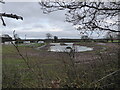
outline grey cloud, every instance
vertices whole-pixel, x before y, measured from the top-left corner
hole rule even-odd
[[[5,21],[7,25],[7,27],[4,27],[3,32],[3,33],[7,33],[11,35],[12,35],[13,30],[16,30],[16,33],[18,33],[20,37],[24,38],[25,33],[26,34],[28,38],[45,38],[45,34],[48,33],[50,33],[59,37],[72,37],[70,38],[74,37],[78,38],[80,37],[78,31],[74,29],[72,25],[70,23],[66,23],[65,20],[65,15],[66,11],[59,11],[48,14],[43,14],[43,10],[42,12],[40,5],[36,2],[8,2],[4,5],[3,6],[2,4],[3,12],[17,14],[17,15],[21,15],[24,19],[23,21],[19,20],[18,21],[13,19],[5,18]],[[54,29],[55,28],[61,29],[61,31],[50,31],[50,29]]]

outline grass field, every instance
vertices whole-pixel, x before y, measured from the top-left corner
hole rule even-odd
[[[3,60],[2,58],[3,66],[3,88],[19,88],[17,87],[24,88],[39,88],[58,87],[65,88],[72,87],[87,88],[96,87],[100,88],[101,87],[103,88],[107,86],[108,87],[117,87],[116,80],[115,76],[111,76],[99,82],[95,83],[92,83],[100,79],[108,74],[117,70],[118,54],[118,45],[115,43],[106,43],[106,45],[99,45],[96,43],[80,43],[78,44],[87,46],[91,47],[95,47],[93,51],[78,53],[74,53],[75,57],[76,58],[72,58],[69,53],[62,53],[50,52],[46,51],[46,48],[49,48],[45,46],[45,50],[44,49],[40,50],[36,50],[37,47],[42,45],[44,44],[40,44],[28,45],[29,46],[22,45],[18,46],[20,53],[19,53],[13,45],[4,45],[3,44],[2,49]],[[21,53],[25,60],[19,55]],[[53,83],[51,82],[60,82],[58,83]],[[102,49],[103,47],[107,49]],[[112,85],[107,85],[110,84]]]
[[[113,42],[119,42],[119,40],[113,40]],[[108,42],[112,42],[110,39]]]

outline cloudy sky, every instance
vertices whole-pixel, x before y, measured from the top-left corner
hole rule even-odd
[[[2,8],[2,12],[9,13],[11,13],[19,15],[23,17],[24,18],[23,22],[22,20],[17,20],[9,18],[4,18],[5,21],[7,26],[5,27],[0,24],[1,25],[0,30],[2,30],[2,34],[9,34],[11,37],[14,30],[15,30],[17,34],[18,34],[20,38],[25,38],[25,34],[27,37],[28,38],[46,38],[46,33],[50,33],[54,36],[58,36],[58,38],[80,38],[80,35],[78,31],[72,25],[72,24],[65,22],[65,15],[66,11],[59,11],[48,14],[43,14],[43,13],[40,6],[37,2],[6,2],[5,4],[1,4]],[[98,35],[94,33],[91,37],[93,38],[97,38]],[[1,20],[0,22],[1,24]]]

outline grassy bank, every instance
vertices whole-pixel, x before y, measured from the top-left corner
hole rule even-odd
[[[107,43],[105,44],[107,45],[99,45],[96,43],[79,43],[80,45],[84,45],[95,48],[95,50],[87,52],[78,53],[74,53],[74,59],[71,54],[65,53],[48,52],[45,50],[37,50],[34,48],[42,45],[23,46],[25,45],[18,46],[18,48],[25,59],[25,60],[20,56],[16,49],[13,45],[3,45],[3,53],[2,51],[3,57],[3,87],[5,88],[9,87],[10,88],[19,88],[17,87],[23,88],[27,88],[54,87],[67,87],[65,88],[72,87],[86,88],[97,87],[101,88],[112,87],[117,87],[117,81],[116,74],[106,78],[98,82],[95,81],[97,81],[103,77],[117,70],[117,66],[118,58],[117,53],[118,55],[118,48],[117,44]],[[106,47],[106,49],[102,51],[100,49],[104,47]],[[55,81],[56,82],[58,83],[56,85]]]

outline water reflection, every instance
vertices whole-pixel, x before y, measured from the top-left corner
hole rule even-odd
[[[59,52],[70,52],[71,50],[71,49],[75,51],[76,52],[90,51],[94,49],[92,48],[90,48],[85,46],[73,45],[73,43],[66,43],[62,44],[58,43],[52,43],[49,45],[51,45],[48,51]]]

